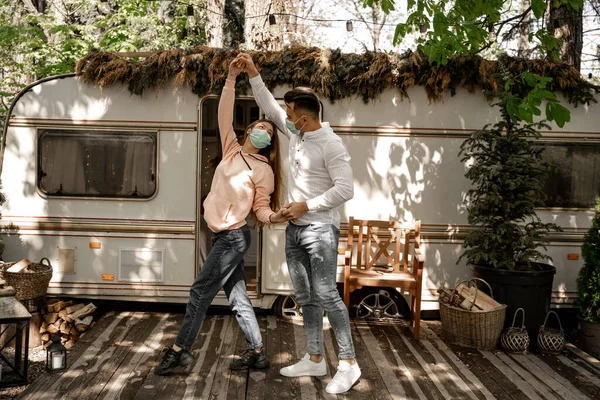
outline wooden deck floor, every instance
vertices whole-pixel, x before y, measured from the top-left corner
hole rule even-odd
[[[324,390],[337,366],[337,346],[331,330],[326,323],[325,340],[329,375],[323,378],[288,379],[279,375],[279,368],[302,356],[305,348],[304,333],[300,320],[289,321],[270,316],[259,317],[267,354],[273,366],[267,371],[229,372],[228,366],[233,354],[242,349],[245,343],[234,316],[207,316],[193,351],[197,362],[166,377],[155,376],[151,371],[160,359],[163,347],[171,344],[182,321],[182,315],[174,314],[113,312],[105,315],[72,349],[69,355],[70,370],[61,374],[39,376],[19,399],[161,399],[378,399],[600,399],[600,362],[581,353],[575,348],[569,347],[561,355],[508,355],[502,352],[482,352],[449,347],[425,325],[424,336],[419,342],[414,341],[404,322],[390,323],[351,321],[358,361],[363,373],[361,380],[348,394],[337,396],[327,395]]]

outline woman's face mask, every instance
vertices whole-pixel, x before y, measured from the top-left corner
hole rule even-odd
[[[271,144],[271,139],[267,131],[262,129],[257,128],[253,128],[249,136],[251,142],[253,146],[259,149],[262,149],[266,147]]]
[[[299,134],[306,124],[305,122],[300,129],[296,128],[296,123],[298,123],[302,117],[301,117],[295,122],[293,122],[287,119],[286,120],[286,127],[294,134]]]

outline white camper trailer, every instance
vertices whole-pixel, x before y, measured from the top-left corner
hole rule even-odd
[[[2,182],[7,201],[2,211],[3,225],[14,224],[5,240],[4,260],[49,258],[55,268],[48,294],[91,298],[165,302],[186,302],[191,285],[209,250],[210,236],[202,217],[202,202],[208,191],[219,154],[216,113],[217,96],[196,97],[189,89],[170,85],[160,90],[148,90],[140,97],[117,85],[102,89],[84,83],[72,74],[40,80],[26,88],[13,102],[2,139]],[[342,232],[349,217],[406,221],[421,219],[425,261],[422,310],[437,309],[437,288],[471,275],[466,264],[456,264],[462,240],[469,228],[463,198],[470,185],[464,176],[465,166],[457,156],[461,142],[474,130],[496,120],[497,114],[480,93],[471,94],[461,88],[454,97],[447,93],[442,102],[430,103],[422,87],[409,90],[410,99],[401,100],[398,91],[389,88],[380,98],[367,104],[360,99],[345,99],[333,104],[323,98],[322,116],[342,138],[352,158],[356,196],[342,207]],[[583,236],[589,226],[593,211],[591,205],[600,183],[600,104],[572,108],[571,124],[542,133],[544,145],[548,146],[547,157],[561,165],[561,181],[549,187],[557,207],[539,211],[544,220],[557,222],[565,231],[551,235],[548,250],[557,269],[552,296],[553,307],[572,305],[576,291],[576,277],[582,262],[578,257]],[[284,224],[253,230],[253,246],[245,258],[249,292],[256,307],[271,308],[278,297],[292,294],[284,253]],[[240,97],[235,105],[235,128],[242,129],[261,114],[252,97]],[[281,100],[287,88],[278,86],[274,95]],[[225,296],[218,296],[214,304],[228,304]],[[343,278],[341,266],[338,270],[339,281]]]

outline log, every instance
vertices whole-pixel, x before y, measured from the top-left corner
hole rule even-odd
[[[59,301],[55,303],[48,306],[48,310],[51,312],[58,312],[70,306],[74,302],[70,301]]]
[[[51,340],[50,334],[49,333],[45,333],[41,335],[41,338],[43,342],[45,342]]]
[[[68,338],[62,337],[60,339],[61,344],[65,345],[64,344],[68,341]]]
[[[24,258],[19,261],[11,266],[6,271],[13,273],[17,273],[22,271],[30,265],[31,263],[29,260]]]
[[[75,319],[74,322],[75,327],[77,331],[82,332],[88,329],[91,324],[93,320],[93,316],[87,316],[81,320],[79,319]]]
[[[475,300],[474,307],[471,309],[476,310],[482,310],[487,311],[495,309],[502,306],[492,298],[483,292],[484,291],[479,290],[473,286],[467,286],[463,284],[459,284],[457,287],[457,290],[463,300],[461,307],[468,310]]]
[[[70,322],[72,322],[76,319],[81,319],[81,318],[93,313],[96,309],[96,307],[93,303],[89,303],[89,304],[82,308],[67,316],[66,320]]]
[[[75,343],[75,341],[73,340],[69,340],[65,342],[64,345],[67,350],[71,348]]]
[[[39,333],[42,334],[46,332],[47,330],[47,326],[50,324],[44,320],[41,325],[40,328]]]
[[[70,330],[71,326],[70,325],[67,321],[63,321],[61,324],[59,329],[61,333],[66,334],[68,334]]]
[[[69,332],[70,337],[76,340],[79,338],[80,334],[78,330],[73,326],[72,326]]]
[[[52,334],[56,334],[55,333],[59,332],[60,325],[59,327],[55,326],[55,324],[49,324],[47,327],[47,332],[48,332]]]
[[[59,313],[52,312],[45,315],[44,319],[48,324],[52,324],[57,321],[59,317],[58,314]]]
[[[83,303],[78,303],[80,304],[71,305],[65,308],[64,310],[67,315],[71,314],[85,307],[85,304]]]

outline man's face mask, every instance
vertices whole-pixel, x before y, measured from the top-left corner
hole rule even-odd
[[[295,122],[293,122],[287,119],[286,120],[286,127],[294,134],[299,134],[306,124],[305,122],[300,129],[296,128],[296,123],[302,119],[302,117],[301,117]]]
[[[259,148],[257,149],[262,149],[266,147],[271,144],[271,139],[267,131],[257,128],[253,128],[250,134],[250,140],[254,147]]]

